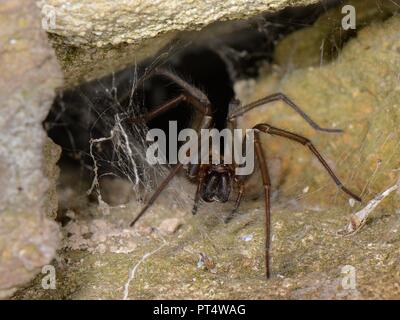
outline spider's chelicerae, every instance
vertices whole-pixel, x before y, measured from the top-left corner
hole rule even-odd
[[[235,169],[237,165],[215,164],[188,164],[187,173],[190,178],[197,182],[197,188],[192,213],[196,215],[198,204],[200,199],[206,202],[227,202],[233,187],[237,187],[238,191],[234,207],[231,216],[236,212],[240,204],[245,188],[244,183],[249,176],[235,175]],[[309,139],[289,131],[277,128],[266,123],[259,123],[253,127],[254,131],[254,144],[256,156],[261,173],[263,184],[265,203],[265,267],[266,277],[270,278],[270,236],[271,232],[270,223],[270,202],[271,184],[265,156],[260,141],[259,134],[263,132],[292,140],[305,146],[315,155],[339,188],[357,201],[362,201],[359,197],[345,187]],[[210,129],[214,126],[213,112],[214,108],[205,94],[197,88],[191,85],[175,74],[167,70],[157,69],[151,74],[157,74],[165,77],[176,83],[183,89],[183,93],[157,107],[150,112],[142,116],[128,119],[133,123],[140,121],[146,122],[173,108],[177,107],[183,102],[190,104],[203,115],[199,129]],[[342,132],[338,129],[322,128],[316,123],[291,100],[282,93],[276,93],[236,109],[227,116],[227,126],[232,129],[236,127],[236,118],[257,107],[280,100],[297,112],[308,124],[316,130],[326,132]],[[172,169],[168,175],[162,182],[130,225],[132,227],[154,202],[175,175],[183,168],[183,164],[178,163]]]

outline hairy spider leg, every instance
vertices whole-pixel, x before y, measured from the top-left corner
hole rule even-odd
[[[199,178],[197,186],[195,195],[194,204],[192,210],[192,214],[194,215],[197,213],[199,201],[200,201],[200,191],[203,185],[203,183],[205,175],[204,171],[200,166],[200,170],[198,172]]]
[[[360,202],[362,201],[361,198],[346,188],[330,167],[322,156],[310,140],[304,137],[288,131],[274,127],[265,123],[258,124],[253,128],[263,132],[267,133],[271,135],[275,135],[280,136],[299,143],[309,148],[309,149],[317,158],[329,174],[338,187],[344,192],[351,196],[354,199]]]
[[[274,127],[264,123],[262,124],[258,124],[252,128],[256,130],[254,134],[254,141],[255,151],[260,169],[264,188],[265,214],[265,267],[266,277],[270,279],[270,271],[271,229],[271,210],[270,195],[271,183],[267,163],[260,140],[258,131],[287,138],[308,147],[310,150],[317,158],[329,174],[336,184],[338,186],[346,193],[356,200],[361,202],[361,198],[345,187],[309,139],[291,132]],[[239,199],[235,206],[235,210],[239,205],[241,196],[240,192],[238,196]]]
[[[235,111],[229,115],[229,119],[233,119],[244,114],[254,108],[276,101],[282,101],[290,107],[300,115],[311,127],[318,131],[337,133],[344,132],[340,129],[330,128],[322,128],[315,122],[295,103],[288,97],[282,93],[276,93],[271,95],[270,95],[258,100],[246,105]]]
[[[265,213],[265,267],[266,277],[270,278],[270,241],[271,237],[270,196],[271,183],[266,160],[261,144],[258,132],[256,130],[254,137],[255,150],[262,177],[264,189]],[[316,130],[328,132],[343,132],[339,129],[322,128],[316,123],[292,101],[288,97],[281,93],[277,93],[266,97],[242,107],[228,116],[228,122],[232,128],[237,127],[236,121],[237,117],[242,115],[252,109],[257,107],[274,101],[281,100],[291,107],[306,120],[307,123]],[[358,201],[362,199],[356,195],[344,186],[309,139],[287,131],[273,127],[267,124],[259,124],[252,128],[263,132],[284,137],[293,140],[306,146],[310,149],[328,172],[336,184],[346,193]],[[239,207],[243,192],[240,189],[234,210],[230,216],[228,216],[227,221],[233,216],[234,212]]]
[[[134,226],[135,224],[140,218],[155,201],[163,190],[169,183],[178,172],[179,172],[183,165],[178,163],[179,164],[175,165],[168,175],[157,188],[155,192],[153,193],[151,197],[146,203],[139,213],[135,218],[130,224],[130,227]]]
[[[152,111],[141,117],[133,117],[128,119],[129,122],[134,123],[141,121],[146,122],[163,113],[180,105],[181,102],[187,102],[194,106],[203,116],[202,120],[199,126],[198,130],[211,128],[213,119],[212,114],[212,106],[206,95],[196,88],[190,85],[178,76],[166,70],[158,70],[154,73],[165,76],[182,87],[186,92],[158,106]],[[149,199],[134,220],[130,224],[131,228],[139,219],[155,201],[172,179],[180,170],[184,166],[181,164],[176,164],[166,178],[162,182]]]
[[[264,190],[265,214],[265,268],[266,279],[270,278],[270,256],[271,222],[271,214],[270,193],[271,185],[269,173],[267,164],[263,149],[261,145],[258,132],[255,132],[254,138],[254,142],[255,150],[262,178]]]

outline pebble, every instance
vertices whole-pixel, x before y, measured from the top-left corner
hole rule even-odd
[[[182,224],[181,220],[177,218],[168,218],[170,219],[166,219],[161,222],[158,228],[160,231],[168,234],[172,234],[175,233]]]

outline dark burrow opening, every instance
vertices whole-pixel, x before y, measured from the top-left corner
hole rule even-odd
[[[140,115],[153,110],[163,103],[178,96],[184,89],[164,77],[155,75],[141,81],[143,75],[150,67],[152,60],[136,66],[132,66],[101,79],[89,82],[72,89],[64,91],[57,96],[51,111],[44,124],[49,136],[54,142],[62,147],[63,152],[60,164],[84,166],[90,169],[93,160],[90,155],[90,140],[109,136],[115,124],[115,118],[117,114],[123,119]],[[229,102],[234,97],[233,84],[224,62],[216,52],[205,47],[197,47],[186,51],[163,64],[162,68],[167,69],[178,75],[188,83],[206,93],[214,108],[214,118],[217,128],[222,129],[225,125]],[[166,133],[168,145],[168,131],[169,121],[177,121],[178,127],[178,132],[183,129],[192,127],[198,114],[190,104],[182,103],[175,108],[149,121],[146,127],[144,124],[130,125],[128,120],[122,123],[129,137],[133,141],[137,140],[139,147],[143,142],[147,129],[158,128]],[[102,150],[97,153],[100,174],[111,171],[115,171],[112,166],[114,154],[113,144],[106,140],[102,145]],[[140,83],[133,92],[132,88],[135,82]]]

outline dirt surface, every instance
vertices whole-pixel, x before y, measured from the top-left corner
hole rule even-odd
[[[161,197],[135,230],[129,229],[126,222],[133,218],[138,209],[137,203],[133,202],[125,208],[113,208],[108,216],[95,204],[77,204],[68,215],[72,218],[64,228],[65,236],[64,249],[60,250],[58,258],[52,263],[56,268],[56,290],[46,290],[41,287],[45,275],[39,275],[29,287],[17,293],[14,299],[224,299],[391,299],[400,298],[399,276],[400,242],[398,230],[400,226],[400,212],[377,210],[366,226],[354,236],[344,237],[337,234],[348,222],[350,208],[333,208],[318,210],[302,206],[300,202],[288,205],[286,201],[275,202],[273,206],[272,278],[267,281],[264,276],[263,229],[264,213],[262,201],[248,201],[241,207],[240,214],[227,224],[222,221],[229,212],[230,205],[204,205],[197,216],[190,216],[191,202],[184,198],[184,191],[179,196],[173,187]],[[170,216],[182,220],[182,226],[172,235],[159,231],[158,227]],[[187,190],[194,189],[181,177],[176,183],[185,186]],[[355,277],[354,288],[349,278],[349,270]],[[170,203],[171,197],[177,198],[178,202]]]

